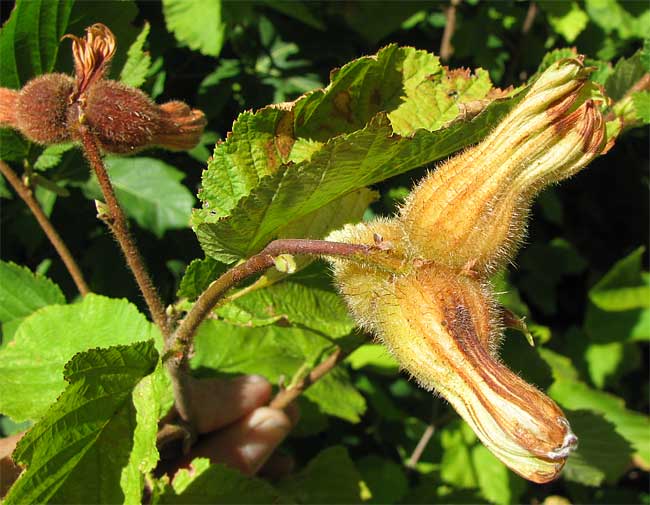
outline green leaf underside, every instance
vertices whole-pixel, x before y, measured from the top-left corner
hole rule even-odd
[[[370,203],[376,199],[376,192],[364,188],[343,196],[327,205],[288,224],[278,232],[278,238],[303,238],[322,239],[331,231],[340,227],[347,223],[359,221]],[[209,285],[213,281],[226,270],[226,265],[211,258],[207,258],[193,261],[188,267],[182,279],[178,294],[179,297],[186,297],[191,300],[196,299]],[[295,257],[298,271],[305,267],[314,260],[310,257]],[[282,275],[278,272],[272,270],[266,275],[276,279]],[[263,319],[268,320],[268,316]],[[233,321],[236,325],[238,321]]]
[[[225,37],[225,25],[222,21],[222,0],[163,0],[163,11],[168,30],[173,33],[178,41],[192,49],[200,51],[203,55],[214,56],[219,56]]]
[[[55,2],[44,0],[18,1],[9,18],[0,31],[0,86],[13,89],[19,89],[29,80],[38,75],[52,71],[56,60],[60,38],[65,33],[74,1],[66,0]],[[20,135],[10,129],[0,128],[0,159],[7,161],[20,160],[27,155],[29,143]]]
[[[256,328],[247,328],[230,325],[220,321],[210,320],[201,325],[195,339],[195,355],[192,360],[192,367],[196,369],[210,369],[226,374],[239,374],[254,373],[264,375],[271,383],[277,383],[281,376],[289,379],[305,364],[312,366],[333,346],[329,339],[309,330],[300,328],[268,326]],[[357,422],[365,410],[365,401],[358,391],[353,387],[346,371],[338,366],[306,390],[305,396],[316,403],[322,412],[340,417],[351,422]]]
[[[465,115],[465,103],[481,101],[480,111],[493,99],[487,97],[492,88],[486,73],[480,70],[474,76],[465,71],[444,72],[435,56],[422,51],[390,45],[375,56],[360,58],[333,72],[331,84],[324,90],[308,93],[291,105],[270,106],[255,113],[246,112],[240,115],[226,141],[216,146],[213,158],[204,174],[200,197],[204,207],[193,214],[193,225],[206,254],[227,263],[257,251],[286,225],[286,215],[298,219],[352,191],[435,161],[483,137],[489,129],[513,104],[513,99],[494,102],[473,121],[455,124],[440,131],[443,126]]]
[[[68,143],[54,144],[46,147],[34,163],[34,169],[38,170],[45,171],[58,165],[61,161],[63,154],[72,149],[75,145],[71,142],[66,142]]]
[[[148,52],[143,50],[146,41],[150,31],[150,24],[146,21],[141,32],[133,43],[129,48],[127,52],[127,59],[125,64],[120,73],[120,81],[127,85],[135,87],[139,87],[144,83],[151,64],[151,58]]]
[[[65,304],[66,300],[59,287],[46,277],[33,273],[27,268],[8,262],[0,261],[0,323],[4,324],[13,320],[24,318],[41,308],[50,305]]]
[[[183,469],[176,474],[171,485],[167,485],[155,503],[162,505],[171,504],[213,504],[217,503],[226,504],[258,504],[283,503],[281,496],[269,483],[264,480],[243,475],[239,472],[220,464],[210,465],[209,460],[202,458],[192,460],[191,470]]]
[[[303,276],[299,274],[267,288],[254,291],[220,308],[216,311],[219,316],[232,324],[247,326],[264,326],[283,320],[297,326],[302,326],[325,334],[332,338],[342,337],[350,333],[356,325],[348,314],[348,310],[340,296],[329,286],[316,276]],[[320,268],[321,275],[326,273]]]
[[[188,227],[192,207],[195,201],[190,191],[180,182],[185,176],[182,172],[158,159],[145,157],[108,157],[106,161],[107,169],[119,200],[127,215],[132,218],[142,227],[161,237],[168,230]],[[95,176],[84,187],[90,198],[102,199],[101,192]]]
[[[152,372],[159,358],[152,341],[103,349],[93,349],[76,355],[65,367],[65,378],[68,384],[64,392],[38,423],[20,440],[13,457],[22,464],[27,465],[27,469],[12,488],[4,503],[10,504],[39,503],[111,503],[124,501],[124,493],[119,484],[123,467],[127,464],[133,445],[133,433],[136,421],[136,412],[132,398],[133,390],[143,378]]]
[[[283,166],[283,170],[263,179],[258,186],[249,196],[242,199],[229,217],[221,219],[208,208],[195,210],[192,219],[193,227],[206,254],[226,263],[256,253],[285,226],[287,214],[296,219],[312,212],[347,193],[432,162],[479,140],[489,131],[490,125],[503,116],[511,106],[512,102],[500,102],[492,105],[469,124],[458,124],[437,132],[418,130],[413,137],[405,138],[394,136],[386,115],[380,114],[365,128],[349,135],[336,137],[313,155],[310,161]]]
[[[45,307],[25,319],[15,333],[13,341],[0,350],[0,390],[4,392],[0,397],[0,411],[16,421],[29,419],[36,420],[43,415],[50,404],[54,402],[65,386],[62,373],[64,364],[77,353],[89,348],[126,344],[155,338],[160,341],[159,332],[135,307],[125,300],[112,299],[90,294],[77,304]]]
[[[640,247],[616,263],[589,292],[590,299],[598,308],[608,311],[622,311],[640,308],[650,308],[650,285],[647,279],[643,279],[641,273],[641,266],[642,258],[645,248]]]
[[[156,467],[159,457],[156,441],[159,420],[168,413],[173,405],[173,396],[171,384],[168,376],[160,359],[155,370],[149,375],[143,378],[133,391],[133,404],[136,410],[136,423],[133,438],[133,447],[130,453],[128,464],[124,468],[121,475],[120,484],[124,493],[124,503],[141,503],[145,480],[145,475]]]

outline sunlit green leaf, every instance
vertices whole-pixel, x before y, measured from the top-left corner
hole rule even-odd
[[[28,269],[9,262],[0,261],[0,323],[4,324],[8,322],[28,316],[40,308],[50,305],[65,304],[65,298],[59,287],[46,277],[34,274]]]
[[[194,368],[228,374],[255,373],[263,375],[273,383],[277,383],[281,376],[288,380],[300,370],[307,371],[332,349],[332,342],[320,334],[303,328],[268,326],[253,328],[247,328],[230,325],[217,320],[209,320],[201,326],[195,340],[195,352],[191,363]],[[337,416],[352,422],[358,422],[360,416],[365,410],[365,400],[351,384],[347,371],[338,366],[306,390],[305,396],[319,405],[322,412]]]
[[[136,342],[160,337],[157,329],[129,302],[90,294],[76,305],[54,305],[43,308],[25,319],[16,332],[11,346],[0,349],[0,389],[4,392],[0,397],[0,411],[17,421],[40,418],[64,388],[63,365],[77,353],[93,347],[105,347]]]
[[[78,354],[65,367],[64,377],[68,384],[56,403],[46,411],[44,417],[20,440],[13,457],[27,468],[6,498],[6,504],[45,503],[100,503],[123,502],[126,496],[120,485],[122,470],[127,463],[134,444],[133,435],[136,422],[136,410],[132,397],[134,389],[143,378],[153,371],[158,358],[153,342],[149,341],[126,346],[117,346],[106,349],[95,349]]]

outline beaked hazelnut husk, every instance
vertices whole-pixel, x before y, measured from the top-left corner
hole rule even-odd
[[[490,276],[513,256],[523,236],[532,198],[544,187],[575,174],[608,147],[604,121],[595,100],[602,96],[587,81],[588,72],[579,57],[557,62],[542,73],[526,95],[484,141],[449,159],[417,184],[396,217],[347,226],[329,235],[329,240],[377,247],[378,237],[384,254],[394,260],[383,259],[381,265],[355,258],[331,258],[336,283],[357,323],[381,341],[419,384],[442,395],[466,421],[486,447],[510,469],[533,482],[543,483],[557,478],[577,441],[563,412],[553,400],[507,368],[498,358],[503,319],[494,297]]]
[[[31,141],[46,145],[81,139],[80,126],[88,127],[105,153],[130,154],[146,148],[157,146],[173,150],[189,150],[197,145],[207,123],[203,112],[191,108],[182,102],[176,101],[161,105],[156,104],[141,90],[105,78],[115,52],[116,42],[112,33],[104,24],[98,23],[87,28],[85,37],[67,35],[63,38],[72,38],[72,48],[75,65],[75,79],[63,74],[46,74],[29,81],[20,92],[0,87],[0,125],[16,129]]]

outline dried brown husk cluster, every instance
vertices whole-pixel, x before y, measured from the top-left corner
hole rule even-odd
[[[399,269],[341,259],[332,260],[336,281],[358,323],[376,336],[423,387],[443,395],[474,430],[481,441],[510,468],[531,481],[545,483],[557,477],[578,441],[561,410],[553,400],[509,370],[498,358],[502,317],[488,278],[512,257],[522,239],[531,200],[542,187],[573,175],[607,147],[604,122],[591,89],[581,57],[558,62],[541,75],[524,98],[484,141],[440,165],[414,188],[396,217],[347,227],[330,235],[329,240],[378,246],[399,260]]]
[[[200,110],[192,109],[182,102],[176,100],[159,106],[140,90],[105,78],[116,49],[115,37],[105,25],[97,23],[87,28],[85,37],[67,35],[63,38],[72,38],[72,48],[75,64],[75,78],[60,73],[46,74],[32,79],[19,91],[0,88],[0,125],[15,128],[31,141],[45,145],[80,139],[79,126],[83,123],[91,128],[104,152],[126,154],[136,152],[145,148],[156,146],[174,150],[185,150],[193,148],[199,141],[206,124],[205,116]]]

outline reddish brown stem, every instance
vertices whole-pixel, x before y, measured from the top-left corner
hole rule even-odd
[[[194,437],[192,430],[193,411],[187,394],[189,371],[188,356],[194,336],[199,326],[228,291],[243,279],[260,273],[273,266],[276,257],[282,254],[328,256],[365,256],[375,250],[369,246],[331,242],[320,240],[298,239],[287,239],[272,241],[264,250],[226,272],[209,286],[197,300],[176,331],[173,341],[164,359],[168,371],[172,379],[175,395],[177,412],[188,430],[187,439],[191,441]],[[287,395],[300,394],[300,388],[294,393],[284,393]],[[330,363],[329,359],[316,369]]]
[[[94,171],[110,213],[109,217],[105,220],[121,248],[127,263],[133,274],[150,312],[154,322],[158,326],[166,341],[169,341],[170,333],[163,303],[153,284],[137,247],[128,227],[126,218],[116,198],[112,184],[105,168],[95,136],[85,124],[79,124],[79,131],[84,153]]]
[[[40,226],[60,257],[73,280],[80,294],[84,296],[90,292],[89,288],[78,265],[66,245],[45,214],[29,187],[25,185],[15,172],[4,161],[0,160],[0,171],[19,196],[26,204],[36,219]]]
[[[460,3],[461,0],[451,0],[450,4],[447,8],[445,13],[446,17],[446,21],[440,48],[440,59],[444,62],[448,61],[454,50],[453,46],[451,42],[456,28],[456,13],[457,7]]]
[[[302,394],[306,389],[325,375],[346,357],[341,348],[337,347],[333,353],[326,359],[317,366],[306,376],[288,388],[280,390],[276,396],[272,400],[269,405],[271,408],[284,409],[289,406],[292,402]]]
[[[328,256],[349,256],[366,255],[375,249],[365,245],[339,243],[320,240],[298,239],[284,239],[271,242],[266,248],[243,263],[229,270],[216,280],[202,293],[180,325],[176,332],[171,354],[178,355],[186,355],[189,347],[199,325],[209,314],[226,292],[242,280],[246,278],[264,271],[274,265],[274,258],[281,254]]]

